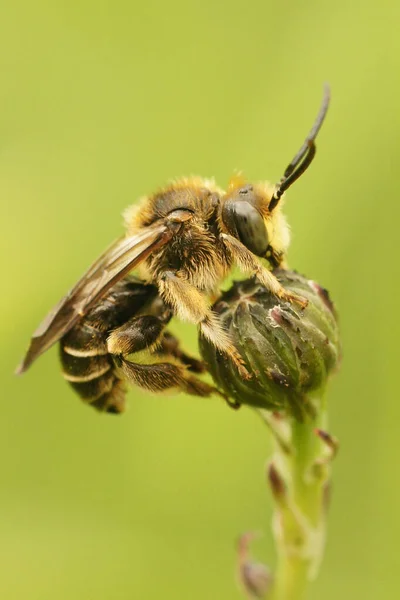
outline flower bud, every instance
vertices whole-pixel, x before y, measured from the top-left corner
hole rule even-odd
[[[299,419],[314,411],[311,399],[323,390],[329,374],[338,364],[340,353],[339,336],[335,312],[326,290],[296,272],[279,269],[273,272],[285,289],[308,300],[307,308],[301,308],[298,304],[279,299],[254,278],[234,283],[228,291],[224,292],[213,307],[242,357],[245,365],[251,376],[248,380],[241,378],[234,364],[225,354],[218,351],[213,344],[201,335],[199,342],[201,354],[218,386],[236,402],[254,407],[278,411],[287,410]]]

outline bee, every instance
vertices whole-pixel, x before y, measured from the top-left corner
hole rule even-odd
[[[223,394],[194,375],[205,372],[204,363],[186,354],[180,349],[178,340],[165,329],[174,312],[163,302],[155,285],[145,283],[134,277],[127,277],[115,284],[105,296],[60,339],[60,358],[64,377],[83,400],[98,410],[116,414],[125,410],[126,381],[153,392],[175,388],[197,396],[208,396],[214,393]],[[146,353],[147,363],[143,363],[141,353]],[[126,360],[131,353],[135,354],[133,360]]]
[[[243,360],[210,304],[220,285],[235,265],[247,276],[255,276],[261,285],[279,298],[306,307],[306,300],[284,289],[272,272],[275,267],[286,268],[286,255],[290,240],[289,229],[282,210],[284,192],[308,169],[316,153],[315,140],[327,113],[331,92],[326,86],[320,110],[308,135],[276,186],[266,182],[250,183],[240,176],[233,177],[226,192],[211,180],[195,177],[178,179],[125,211],[126,234],[107,249],[45,319],[34,333],[26,355],[16,373],[23,373],[43,353],[61,339],[61,359],[64,376],[76,389],[80,396],[101,410],[120,413],[123,409],[123,384],[125,380],[152,391],[174,388],[205,396],[218,391],[189,372],[203,372],[204,365],[180,351],[178,342],[164,329],[172,316],[197,325],[203,337],[207,338],[226,359],[233,361],[242,378],[250,377]],[[147,365],[135,360],[145,350],[151,358]],[[127,276],[136,268],[141,279],[132,279]]]

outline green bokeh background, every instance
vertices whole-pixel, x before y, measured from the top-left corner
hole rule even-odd
[[[289,264],[328,287],[340,311],[344,350],[343,368],[329,389],[331,430],[341,440],[341,452],[335,464],[333,503],[329,521],[329,541],[321,575],[309,594],[311,600],[396,598],[399,594],[400,485],[399,460],[398,342],[396,337],[399,285],[398,218],[400,4],[395,1],[308,1],[154,2],[24,0],[2,5],[0,27],[0,97],[1,309],[0,500],[0,595],[8,600],[119,599],[240,599],[234,580],[234,540],[242,530],[262,530],[265,535],[253,547],[257,556],[273,566],[275,558],[270,536],[271,505],[263,473],[271,444],[260,422],[250,410],[231,411],[216,399],[147,396],[133,389],[129,395],[130,410],[121,418],[99,415],[81,403],[60,377],[56,350],[49,351],[23,379],[12,374],[37,323],[108,243],[121,233],[121,210],[176,175],[196,173],[214,177],[224,186],[235,168],[242,169],[250,179],[278,179],[310,126],[319,105],[324,80],[330,81],[333,97],[330,113],[319,139],[319,153],[311,169],[288,194],[286,208],[293,232]],[[195,327],[178,326],[187,348],[196,349]]]

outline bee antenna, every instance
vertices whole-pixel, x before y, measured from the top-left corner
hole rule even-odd
[[[326,116],[330,101],[330,88],[328,84],[324,85],[324,94],[320,109],[313,125],[309,133],[301,147],[287,167],[282,178],[277,185],[272,197],[268,208],[270,212],[276,207],[280,199],[285,191],[304,173],[311,163],[315,155],[316,151],[315,140]]]

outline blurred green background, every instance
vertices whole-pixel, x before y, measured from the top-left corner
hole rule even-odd
[[[12,375],[38,322],[109,242],[121,233],[121,211],[141,195],[152,191],[172,177],[192,173],[215,177],[223,187],[235,169],[242,169],[249,178],[277,180],[309,129],[321,100],[323,81],[330,81],[333,97],[329,115],[319,138],[317,160],[287,196],[286,210],[293,232],[289,264],[328,287],[340,311],[344,350],[343,367],[329,389],[331,430],[341,440],[341,451],[334,467],[334,492],[327,551],[321,574],[310,594],[310,600],[395,598],[400,594],[398,566],[400,529],[399,430],[400,409],[395,374],[399,367],[395,331],[400,287],[398,273],[400,49],[398,2],[297,1],[165,2],[25,1],[3,4],[0,25],[0,135],[1,271],[0,566],[0,595],[8,600],[119,599],[240,599],[234,580],[234,540],[248,528],[265,532],[253,551],[271,566],[276,561],[270,538],[271,505],[263,471],[271,444],[260,422],[250,410],[231,411],[218,400],[183,397],[150,397],[132,390],[129,395],[130,410],[121,419],[99,414],[82,404],[60,377],[56,350],[49,351],[23,379]],[[178,325],[188,348],[196,349],[196,328]]]

